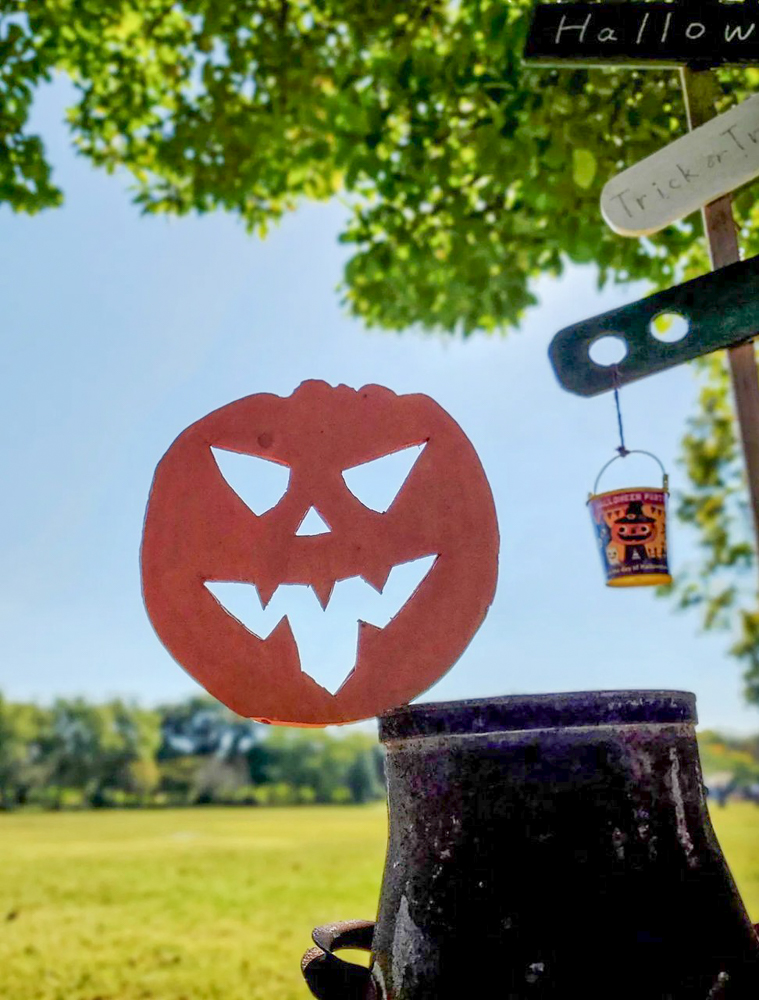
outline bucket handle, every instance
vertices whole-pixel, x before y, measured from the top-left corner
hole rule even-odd
[[[333,953],[343,947],[371,951],[375,922],[360,920],[338,922],[315,928],[312,934],[316,947],[310,949],[303,957],[301,965],[302,973],[313,996],[325,1000],[376,1000],[377,995],[369,970],[362,966],[343,961]]]
[[[644,455],[653,459],[659,466],[662,473],[663,481],[663,490],[668,493],[669,487],[669,477],[662,463],[658,457],[649,451],[637,450],[626,450],[616,455],[605,464],[600,471],[596,479],[591,496],[597,495],[599,482],[606,471],[614,462],[631,454],[637,454]]]

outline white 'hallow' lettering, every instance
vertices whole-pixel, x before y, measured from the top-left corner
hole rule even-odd
[[[560,44],[561,36],[564,31],[579,31],[580,35],[579,40],[581,44],[584,42],[586,33],[591,22],[592,14],[588,14],[585,20],[582,24],[567,24],[567,15],[563,15],[556,33],[555,44]]]
[[[646,13],[643,18],[636,40],[636,44],[640,44],[650,15],[649,13]]]
[[[725,38],[726,42],[733,42],[737,36],[739,41],[744,42],[748,40],[754,32],[756,27],[756,22],[754,22],[744,30],[740,25],[732,26],[726,24],[725,31]]]
[[[696,40],[704,35],[706,31],[706,26],[700,22],[691,22],[686,29],[686,37],[690,40]],[[700,29],[697,33],[693,33],[693,28]]]

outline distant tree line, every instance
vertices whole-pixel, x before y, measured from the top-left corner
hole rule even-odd
[[[708,730],[699,734],[699,748],[705,783],[711,797],[722,805],[731,796],[749,799],[759,804],[759,734],[747,737],[731,736]]]
[[[384,796],[383,755],[375,737],[362,733],[334,733],[321,730],[273,728],[237,717],[211,698],[199,697],[149,710],[119,699],[97,704],[81,699],[57,699],[50,707],[6,701],[0,694],[0,808],[146,807],[211,804],[274,805],[321,803],[363,803]]]
[[[384,796],[383,752],[375,736],[365,733],[271,727],[238,717],[207,695],[149,710],[119,699],[99,704],[80,699],[58,699],[50,706],[7,701],[0,694],[0,809],[168,806],[218,804],[265,805],[364,803]],[[703,773],[711,794],[719,801],[736,794],[759,800],[759,736],[737,737],[706,730],[698,735]]]
[[[710,729],[699,733],[699,745],[702,768],[705,775],[714,772],[731,772],[740,784],[751,784],[759,782],[759,734],[746,737],[726,735]]]

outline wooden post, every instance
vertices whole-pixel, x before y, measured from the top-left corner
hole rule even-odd
[[[753,341],[728,349],[730,371],[743,451],[754,526],[756,558],[759,564],[759,379]],[[736,226],[733,215],[731,195],[727,195],[702,208],[702,212],[712,268],[716,270],[740,260],[740,254]],[[715,115],[716,79],[710,70],[694,71],[683,67],[680,72],[690,130],[697,128]]]

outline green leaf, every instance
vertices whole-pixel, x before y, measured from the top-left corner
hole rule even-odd
[[[592,184],[597,172],[597,163],[596,158],[590,150],[586,149],[574,149],[572,153],[572,162],[573,168],[572,173],[573,179],[576,185],[583,189],[588,189]]]

